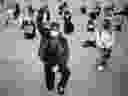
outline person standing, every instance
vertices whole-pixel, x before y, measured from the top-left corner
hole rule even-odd
[[[61,73],[62,77],[60,81],[57,86],[57,94],[62,95],[64,94],[64,88],[66,87],[68,79],[69,79],[70,74],[70,70],[67,65],[68,64],[69,56],[70,56],[69,51],[69,47],[67,39],[63,36],[59,30],[60,25],[56,22],[49,22],[50,20],[50,15],[49,11],[44,9],[45,8],[41,8],[37,17],[37,26],[38,30],[42,37],[40,41],[39,56],[41,63],[42,61],[44,65],[46,88],[47,86],[48,92],[53,91],[54,91],[55,85],[55,72],[53,70],[54,67],[58,66],[59,70],[56,70]],[[44,16],[45,14],[45,18]]]

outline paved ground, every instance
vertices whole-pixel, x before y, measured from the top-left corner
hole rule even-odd
[[[40,68],[41,66],[38,64],[31,64],[30,61],[30,54],[32,49],[28,45],[32,43],[30,42],[22,41],[20,40],[14,43],[14,41],[18,36],[19,38],[21,37],[17,35],[17,37],[12,39],[9,39],[5,41],[5,38],[4,37],[13,37],[14,35],[9,34],[5,36],[4,36],[5,34],[1,35],[0,34],[1,38],[0,43],[2,43],[0,53],[1,59],[1,63],[5,63],[0,65],[0,94],[1,92],[3,96],[44,96],[44,94],[46,94],[45,96],[47,96],[47,90],[45,89],[45,85],[44,87],[40,89],[40,78],[44,79],[43,76],[43,65],[41,70]],[[112,96],[110,92],[111,92],[111,83],[112,79],[111,76],[111,72],[109,75],[109,73],[102,76],[102,74],[100,75],[99,73],[98,75],[94,72],[90,72],[92,71],[92,67],[94,63],[95,58],[94,53],[95,51],[91,49],[87,50],[88,49],[83,49],[79,48],[79,44],[78,40],[76,40],[72,42],[72,47],[71,45],[72,50],[71,52],[72,56],[72,60],[69,62],[72,73],[69,83],[66,96],[78,96],[79,94],[86,96]],[[7,63],[7,56],[11,55],[9,56],[13,55],[13,57],[11,57],[9,58]],[[42,77],[40,77],[40,69],[42,73]],[[24,65],[22,60],[24,60],[26,62]],[[16,53],[15,51],[14,49],[16,49]],[[14,56],[15,54],[18,56]],[[2,45],[3,40],[4,42]],[[8,91],[8,95],[7,94]]]

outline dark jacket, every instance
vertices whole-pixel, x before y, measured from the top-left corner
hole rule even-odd
[[[39,54],[41,61],[45,62],[49,64],[53,63],[54,64],[61,64],[59,63],[64,64],[66,64],[68,62],[69,56],[69,49],[68,40],[67,42],[66,38],[62,37],[59,37],[57,41],[58,42],[53,42],[55,41],[50,39],[48,40],[41,40],[40,45]],[[44,41],[45,43],[46,44],[43,43]]]

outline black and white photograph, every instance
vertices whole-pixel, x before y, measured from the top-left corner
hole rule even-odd
[[[128,44],[127,46],[128,38],[128,1],[126,0],[0,0],[0,96],[127,96],[128,94],[127,90],[128,60]]]

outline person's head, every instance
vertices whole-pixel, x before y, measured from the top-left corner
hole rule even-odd
[[[49,22],[51,20],[51,16],[50,11],[48,8],[48,5],[44,5],[46,6],[41,6],[39,10],[39,15],[42,16],[42,22]]]

